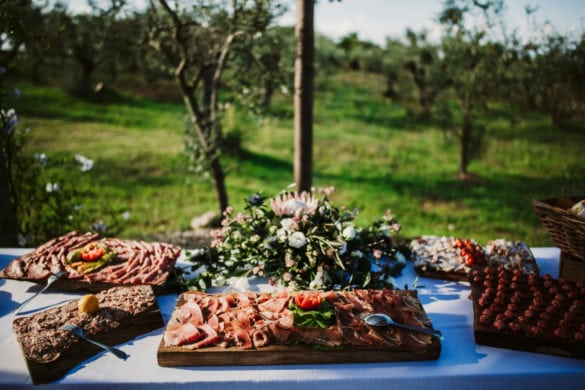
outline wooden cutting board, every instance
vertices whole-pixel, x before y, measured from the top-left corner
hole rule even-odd
[[[75,343],[56,360],[54,362],[43,364],[32,361],[25,356],[27,367],[33,384],[43,384],[53,382],[65,376],[69,371],[86,360],[100,353],[109,353],[102,349],[81,339]],[[157,304],[156,304],[147,311],[138,316],[121,321],[119,327],[108,332],[99,334],[92,336],[92,339],[113,346],[115,346],[128,341],[164,326],[164,322]],[[121,370],[125,361],[120,360]]]
[[[95,293],[115,287],[131,286],[133,285],[126,285],[101,282],[93,282],[91,283],[84,280],[76,279],[68,279],[64,277],[51,285],[51,289],[67,292],[78,292]],[[151,285],[152,288],[155,295],[177,294],[184,289],[179,284],[175,271],[171,271],[166,281],[161,285]],[[24,281],[38,284],[44,287],[46,284],[46,280],[40,280],[22,279],[19,281]],[[3,271],[0,271],[0,279],[5,278]]]
[[[422,277],[435,279],[455,281],[468,281],[468,274],[466,271],[450,272],[430,270],[426,270],[421,266],[416,266],[415,264],[414,268],[417,274]]]
[[[438,340],[433,339],[432,344],[423,351],[419,352],[381,347],[341,347],[328,349],[301,345],[293,345],[289,346],[275,345],[253,350],[238,350],[234,348],[211,347],[198,350],[189,350],[179,347],[166,347],[162,340],[158,350],[158,362],[160,366],[224,366],[228,365],[241,366],[305,364],[325,364],[414,361],[436,360],[440,357],[441,345]]]
[[[564,282],[554,279],[547,281],[543,278],[537,277],[530,288],[526,282],[529,276],[521,275],[518,281],[510,283],[512,272],[507,272],[498,278],[508,280],[502,284],[511,286],[515,283],[519,284],[516,289],[505,290],[504,300],[494,314],[490,321],[480,319],[486,308],[491,307],[490,301],[482,306],[479,302],[486,290],[484,272],[474,268],[470,273],[471,297],[473,301],[474,323],[474,334],[476,343],[480,345],[530,352],[585,359],[585,339],[577,340],[574,335],[577,330],[585,325],[585,308],[572,316],[566,327],[566,336],[560,337],[554,334],[560,323],[575,301],[585,301],[585,288],[577,287],[570,281]],[[561,299],[555,309],[549,317],[545,315],[547,320],[543,322],[540,317],[540,313],[546,312],[546,307],[550,306],[559,294],[563,296],[571,291],[575,292],[570,299],[567,295]],[[542,303],[539,308],[534,308],[535,292],[531,290],[532,285],[541,295]],[[497,314],[504,314],[504,325],[500,330],[494,327]],[[509,299],[514,291],[520,291],[521,299],[513,302]],[[504,308],[510,307],[510,303],[514,303],[515,312],[507,314]],[[530,330],[536,326],[543,326],[540,334],[535,334]],[[528,309],[533,311],[532,319],[524,321]],[[512,328],[511,322],[518,324],[519,328]],[[554,295],[550,293],[554,287]],[[491,287],[497,289],[500,287]]]
[[[232,347],[208,347],[192,350],[178,346],[165,346],[164,339],[160,343],[157,354],[159,366],[222,366],[231,365],[240,366],[304,364],[323,364],[412,361],[435,360],[440,357],[441,349],[441,343],[437,338],[432,338],[432,343],[417,351],[408,349],[408,346],[397,347],[373,346],[365,347],[345,346],[328,348],[324,347],[305,345],[272,345],[255,349],[243,350]],[[424,317],[428,318],[417,297],[416,301]],[[415,291],[401,291],[397,293],[413,294],[417,295]],[[178,306],[182,304],[181,298],[177,303]]]

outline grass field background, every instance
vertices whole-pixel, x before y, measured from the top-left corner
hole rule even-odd
[[[563,195],[585,196],[585,131],[578,126],[565,129],[553,129],[546,115],[510,112],[503,108],[489,120],[483,154],[468,167],[478,180],[467,182],[456,180],[459,151],[458,145],[437,128],[412,119],[404,108],[382,98],[384,79],[380,76],[357,73],[342,73],[318,82],[315,100],[314,141],[314,187],[334,186],[333,203],[360,210],[357,225],[365,225],[390,208],[402,226],[402,236],[407,238],[425,234],[451,235],[476,239],[483,243],[496,237],[524,241],[531,246],[547,246],[552,244],[530,204],[533,198],[548,198]],[[185,109],[180,100],[156,99],[152,90],[142,94],[125,93],[108,103],[89,103],[74,98],[55,88],[19,83],[23,95],[15,105],[23,126],[31,129],[25,153],[45,153],[50,160],[79,153],[95,161],[94,169],[79,177],[79,187],[98,189],[99,197],[86,200],[98,207],[112,207],[130,211],[130,217],[120,232],[121,237],[149,239],[165,232],[190,229],[191,218],[218,209],[211,182],[189,171],[184,149]],[[224,118],[224,132],[243,135],[242,152],[224,157],[230,203],[237,210],[243,207],[245,198],[258,191],[265,195],[275,194],[293,182],[293,97],[280,95],[273,102],[273,114],[260,118],[251,115],[242,109],[229,108]],[[168,85],[171,95],[175,85]]]

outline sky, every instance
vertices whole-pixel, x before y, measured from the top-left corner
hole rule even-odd
[[[442,0],[342,0],[342,2],[331,2],[327,0],[319,0],[315,9],[315,30],[336,40],[355,31],[360,39],[374,42],[380,45],[385,45],[386,37],[403,38],[408,27],[416,32],[420,32],[424,29],[428,31],[430,37],[438,37],[439,31],[436,20],[442,8]],[[530,24],[524,10],[525,5],[538,6],[538,10],[531,17],[530,23],[542,24],[547,20],[561,33],[572,33],[585,31],[585,0],[506,0],[506,24],[510,30],[515,29],[524,34],[528,34]],[[291,21],[294,23],[294,14]]]
[[[344,0],[340,1],[318,0],[315,9],[315,30],[335,40],[354,32],[363,40],[367,40],[383,46],[387,37],[398,39],[404,38],[406,29],[409,28],[416,32],[427,30],[430,38],[438,37],[439,32],[436,19],[442,7],[443,0]],[[529,21],[524,13],[524,7],[528,5],[539,7],[530,22],[540,24],[549,21],[561,34],[579,34],[585,30],[585,0],[505,0],[506,5],[507,25],[510,30],[515,29],[524,34],[528,34]],[[280,19],[280,24],[294,25],[296,14],[295,0],[290,0],[290,11]],[[69,10],[74,11],[82,11],[88,8],[86,0],[69,0]],[[127,0],[138,5],[144,5],[146,0]]]

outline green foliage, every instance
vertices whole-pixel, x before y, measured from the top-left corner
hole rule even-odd
[[[457,170],[457,150],[440,129],[408,118],[405,109],[382,99],[384,76],[345,72],[323,79],[315,100],[315,186],[336,186],[332,201],[359,209],[361,222],[366,225],[390,207],[402,225],[402,237],[412,237],[423,234],[444,234],[475,238],[483,242],[500,236],[523,240],[533,246],[550,245],[550,240],[530,205],[530,199],[585,194],[585,171],[581,148],[585,141],[585,133],[564,127],[554,130],[544,115],[523,112],[505,105],[495,107],[486,121],[485,154],[469,166],[481,178],[479,182],[459,182],[452,177]],[[79,188],[94,188],[100,194],[92,199],[96,207],[108,206],[115,210],[128,210],[131,218],[120,227],[119,234],[124,237],[150,239],[169,231],[188,230],[193,217],[215,209],[213,188],[208,181],[195,177],[185,169],[183,105],[135,97],[98,105],[73,100],[58,90],[22,84],[23,95],[13,106],[20,114],[21,128],[32,128],[24,149],[25,156],[44,153],[50,156],[74,156],[77,152],[96,161],[92,171],[77,174]],[[245,109],[233,107],[227,128],[239,128],[243,135],[241,156],[226,158],[227,183],[235,209],[243,209],[248,195],[262,189],[266,193],[275,193],[292,181],[292,115],[266,116],[261,123]],[[276,94],[273,107],[277,113],[291,113],[291,96]]]
[[[221,229],[211,232],[214,239],[210,247],[196,253],[189,259],[195,263],[194,270],[204,266],[207,271],[189,282],[194,288],[213,285],[222,285],[231,278],[241,276],[256,276],[268,278],[272,283],[295,289],[342,289],[357,286],[364,288],[395,288],[392,277],[399,275],[405,265],[403,257],[397,256],[397,243],[394,236],[401,227],[389,211],[365,228],[357,228],[354,221],[358,214],[332,205],[328,197],[333,189],[324,189],[309,193],[295,194],[285,191],[268,200],[258,193],[247,198],[245,209],[235,214],[233,208],[225,211]]]
[[[485,240],[502,235],[524,240],[533,245],[549,245],[548,237],[528,204],[532,197],[584,194],[584,171],[580,149],[583,144],[582,120],[585,40],[552,35],[535,42],[506,40],[496,44],[480,33],[476,47],[455,34],[433,46],[418,32],[415,45],[389,40],[383,49],[350,35],[339,45],[326,37],[316,35],[316,85],[314,126],[315,184],[338,187],[336,200],[360,211],[365,220],[372,219],[391,206],[404,226],[402,231],[407,237],[422,234],[456,234]],[[70,194],[67,209],[90,191],[96,216],[109,216],[108,208],[131,211],[131,220],[118,230],[121,235],[147,239],[165,231],[188,229],[192,217],[214,208],[214,191],[208,180],[189,174],[185,152],[185,109],[160,55],[136,43],[147,41],[146,14],[142,12],[120,13],[117,19],[103,18],[121,39],[108,42],[94,59],[101,59],[91,75],[91,82],[106,81],[106,93],[93,105],[52,88],[18,82],[26,97],[13,104],[20,116],[22,129],[31,128],[23,150],[28,165],[39,164],[30,156],[46,153],[50,165],[33,175],[41,181],[35,188],[47,198],[46,183],[57,183]],[[235,41],[232,67],[227,67],[222,84],[221,120],[227,184],[234,207],[245,207],[244,198],[259,189],[273,194],[292,180],[292,65],[294,58],[292,28],[270,28],[266,33]],[[2,35],[2,58],[17,57],[11,74],[64,86],[75,68],[67,28],[70,17],[63,8],[23,9],[29,15],[2,12],[3,26],[14,32]],[[475,135],[469,171],[479,177],[475,182],[458,182],[451,177],[458,169],[457,132],[440,129],[459,130],[465,119],[454,89],[444,89],[441,82],[463,85],[465,72],[457,72],[457,66],[466,67],[477,53],[482,60],[475,85],[485,99],[476,100],[473,120]],[[420,92],[404,61],[414,61],[415,71],[432,93],[443,91],[433,102],[432,122],[420,122]],[[464,19],[472,1],[447,1],[451,5],[443,20],[458,23]],[[79,153],[97,162],[91,172],[79,173],[72,158]],[[450,52],[454,67],[447,74],[443,47],[451,43],[465,43]],[[371,69],[389,78],[366,72],[346,72],[347,61],[353,61],[358,69]],[[261,92],[272,88],[270,110],[264,110]],[[203,24],[225,27],[225,12]],[[266,18],[249,19],[248,27],[269,25]],[[213,43],[217,37],[211,30],[200,36],[202,42]],[[73,188],[63,187],[66,176],[77,182]],[[98,9],[86,18],[99,19]],[[37,3],[24,0],[17,3],[29,6]],[[549,116],[557,127],[550,127]]]
[[[31,130],[21,128],[15,109],[1,110],[2,128],[0,135],[2,157],[3,187],[8,189],[11,199],[3,206],[13,213],[14,223],[11,234],[17,238],[19,245],[36,245],[73,230],[94,231],[110,234],[118,233],[119,225],[123,217],[122,211],[112,212],[110,208],[93,200],[97,193],[93,187],[86,188],[79,186],[80,176],[93,168],[94,162],[80,154],[70,157],[54,155],[50,157],[43,152],[32,155],[25,153]],[[3,220],[3,231],[6,226],[11,221]],[[3,98],[0,103],[5,103]]]

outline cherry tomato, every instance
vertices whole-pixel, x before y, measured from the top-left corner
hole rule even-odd
[[[296,305],[300,308],[304,310],[312,310],[317,308],[321,303],[322,299],[320,293],[316,292],[300,292],[295,295],[294,301]]]

